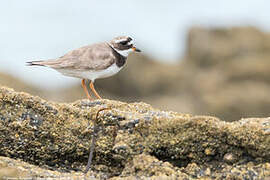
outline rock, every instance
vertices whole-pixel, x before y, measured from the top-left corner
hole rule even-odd
[[[156,157],[144,154],[140,154],[140,155],[133,156],[135,157],[128,163],[127,163],[120,176],[121,177],[130,177],[128,178],[134,177],[138,177],[147,179],[147,178],[151,177],[153,179],[157,178],[155,179],[161,178],[159,179],[165,178],[176,179],[180,179],[190,178],[190,176],[180,171],[177,170],[180,168],[175,167],[169,163],[167,162],[163,162],[157,159]],[[112,178],[115,179],[123,179],[121,178]]]
[[[30,177],[81,176],[87,162],[93,129],[93,121],[98,110],[105,107],[110,109],[102,111],[97,121],[100,130],[95,150],[92,169],[87,177],[95,177],[99,179],[134,179],[140,177],[144,179],[150,178],[155,179],[162,178],[166,179],[173,178],[217,178],[217,179],[238,177],[249,178],[264,178],[270,176],[270,118],[250,118],[228,123],[215,117],[205,116],[197,116],[155,109],[144,103],[127,103],[109,100],[98,100],[91,102],[87,100],[81,100],[70,104],[49,102],[25,93],[19,93],[8,88],[0,87],[0,156],[0,165],[7,170],[3,174],[10,171],[10,176],[15,177],[23,171],[25,175]],[[229,154],[234,154],[235,159],[225,158]]]
[[[245,57],[259,53],[265,53],[269,52],[270,48],[270,36],[267,34],[260,31],[256,28],[252,27],[243,27],[221,28],[216,28],[208,29],[200,27],[193,27],[189,32],[188,36],[188,40],[187,57],[190,61],[194,61],[194,63],[202,67],[207,67],[221,63],[229,63],[237,57]]]
[[[243,117],[265,117],[270,116],[268,109],[270,108],[270,94],[266,92],[270,90],[269,78],[270,72],[267,68],[269,66],[270,50],[270,37],[269,33],[262,32],[253,27],[214,28],[210,29],[199,27],[194,27],[189,32],[187,46],[188,46],[184,61],[182,65],[185,67],[182,72],[185,76],[186,81],[183,82],[189,91],[189,96],[195,96],[198,105],[190,108],[194,108],[192,112],[198,114],[208,114],[217,116],[227,121],[234,121]]]
[[[94,178],[101,179],[105,179],[109,177],[104,174],[100,173],[96,173],[92,171],[88,172],[86,175],[81,172],[69,171],[71,172],[62,172],[55,170],[51,170],[47,168],[41,168],[37,166],[30,164],[20,160],[16,160],[11,158],[5,157],[0,156],[0,179],[12,179],[10,178],[18,179],[16,178],[22,179],[43,178],[56,178],[77,179],[84,179],[82,178],[89,179],[96,179]]]
[[[226,153],[223,158],[225,162],[229,163],[233,163],[233,162],[237,161],[236,155],[232,153]]]

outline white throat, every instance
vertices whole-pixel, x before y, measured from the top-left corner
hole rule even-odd
[[[130,49],[124,50],[119,50],[115,49],[118,53],[125,57],[128,57],[129,53],[131,53],[133,51],[130,47]]]

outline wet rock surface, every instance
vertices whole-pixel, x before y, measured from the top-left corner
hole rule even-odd
[[[233,122],[225,122],[215,117],[205,116],[198,116],[158,110],[145,103],[127,103],[109,100],[98,100],[91,102],[87,100],[83,100],[68,104],[49,102],[25,93],[16,92],[8,88],[0,87],[0,169],[7,169],[16,177],[23,172],[27,177],[84,176],[89,179],[93,178],[102,179],[134,179],[138,178],[145,179],[149,178],[156,179],[162,178],[173,179],[190,179],[205,178],[216,179],[233,178],[252,179],[270,177],[270,118],[253,118],[243,119]],[[96,121],[100,129],[94,155],[92,170],[86,176],[82,173],[87,163],[93,130],[93,124],[97,111],[102,108],[108,108],[100,113],[99,117]],[[1,170],[0,177],[4,176],[7,171]]]

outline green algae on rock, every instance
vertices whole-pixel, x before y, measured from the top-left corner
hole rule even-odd
[[[17,158],[40,167],[59,171],[63,170],[69,172],[82,170],[86,167],[91,141],[91,136],[93,132],[92,121],[99,109],[104,108],[111,108],[101,113],[99,125],[101,129],[96,145],[92,171],[106,174],[106,177],[122,178],[140,175],[144,177],[164,177],[171,173],[176,177],[198,178],[205,177],[215,178],[224,176],[229,177],[226,173],[230,173],[230,168],[236,172],[241,171],[248,173],[255,174],[254,177],[265,177],[270,174],[261,172],[269,172],[270,150],[270,118],[256,118],[242,119],[231,123],[222,121],[215,117],[203,116],[195,116],[173,112],[168,112],[155,109],[144,103],[127,103],[109,100],[98,100],[91,102],[87,100],[81,100],[69,104],[48,102],[38,97],[34,97],[25,93],[19,93],[8,88],[0,87],[0,155],[13,158]]]

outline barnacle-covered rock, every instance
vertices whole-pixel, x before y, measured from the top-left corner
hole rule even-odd
[[[198,116],[158,110],[145,103],[127,103],[109,100],[98,100],[91,102],[87,100],[81,100],[69,104],[48,102],[38,97],[34,97],[28,94],[16,92],[8,88],[0,87],[0,156],[0,169],[6,169],[12,171],[15,177],[22,170],[21,165],[25,167],[25,176],[36,177],[55,177],[52,173],[73,177],[74,175],[84,176],[83,171],[87,163],[93,130],[93,121],[97,123],[99,130],[91,171],[85,177],[103,179],[112,178],[116,179],[149,178],[155,179],[162,178],[202,178],[206,177],[213,178],[232,178],[236,177],[251,178],[261,178],[270,176],[270,118],[255,118],[243,119],[233,122],[225,122],[215,117],[205,116]],[[103,108],[107,108],[101,112],[96,120],[96,112]],[[0,171],[0,177],[8,171]]]

